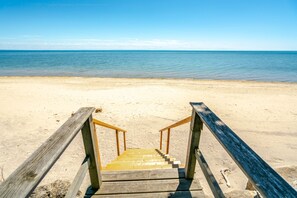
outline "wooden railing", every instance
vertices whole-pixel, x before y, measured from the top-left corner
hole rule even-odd
[[[197,160],[215,197],[225,197],[203,156],[199,146],[200,137],[202,130],[204,124],[211,132],[250,181],[258,192],[264,197],[297,197],[297,192],[278,174],[260,157],[241,139],[221,120],[203,103],[191,103],[193,109],[191,119],[190,129],[186,159],[185,170],[186,178],[192,179],[195,171],[196,161]],[[181,121],[163,129],[162,131],[170,129],[173,126],[179,126],[185,119]]]
[[[159,133],[160,131],[160,150],[162,150],[162,146],[163,142],[162,137],[163,139],[163,132],[167,130],[167,134],[166,149],[166,154],[170,153],[169,152],[170,139],[170,135],[171,129],[187,123],[191,121],[191,116],[188,117],[173,124],[160,130]]]
[[[127,131],[118,127],[114,126],[98,120],[97,119],[93,119],[94,126],[98,125],[104,127],[115,130],[116,137],[117,153],[118,157],[120,155],[120,151],[119,138],[119,132],[123,132],[123,138],[124,146],[124,150],[126,150],[126,133]],[[101,163],[100,161],[100,165],[101,167]]]
[[[87,170],[89,170],[91,185],[92,189],[99,189],[102,182],[98,156],[99,158],[97,139],[94,129],[94,126],[92,116],[92,112],[96,109],[89,107],[79,109],[75,114],[74,114],[51,136],[22,164],[0,185],[0,197],[28,197],[34,190],[59,158],[77,134],[81,131],[82,134],[85,151],[86,156],[67,193],[66,197],[75,197],[86,174]]]

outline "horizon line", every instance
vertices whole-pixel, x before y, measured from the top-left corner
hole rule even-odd
[[[292,49],[250,49],[0,49],[0,51],[277,51],[296,52],[297,50],[297,49],[292,50]]]

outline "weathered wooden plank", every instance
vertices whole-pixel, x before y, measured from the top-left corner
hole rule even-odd
[[[169,163],[164,160],[162,161],[115,161],[108,164],[108,166],[111,165],[118,165],[125,166],[123,165],[127,166],[125,165],[134,166],[139,166],[154,165],[168,165]]]
[[[160,131],[160,150],[162,150],[162,144],[163,142],[162,141],[163,131]]]
[[[123,194],[105,195],[94,195],[91,197],[95,198],[99,198],[103,197],[105,198],[122,197],[141,198],[166,198],[170,197],[175,198],[204,198],[205,196],[204,192],[202,191],[174,191],[170,192],[166,192],[150,193],[146,193],[128,194]]]
[[[126,145],[126,132],[123,132],[123,136],[124,146],[124,151],[126,151],[127,150]]]
[[[118,159],[118,158],[115,160],[111,162],[117,162],[115,161],[120,162],[120,161],[123,162],[128,162],[126,161],[133,162],[151,162],[155,161],[159,162],[161,161],[165,162],[163,161],[168,161],[161,157],[157,158],[147,158],[149,159],[143,158],[133,158],[125,157],[127,158],[122,158]]]
[[[94,124],[105,127],[111,129],[120,131],[125,132],[127,131],[125,130],[120,128],[106,123],[98,120],[97,119],[93,119]]]
[[[59,158],[64,151],[80,130],[85,122],[90,116],[94,110],[94,108],[81,108],[71,117],[51,136],[21,165],[1,184],[0,189],[0,193],[1,197],[25,197],[29,196],[34,189]]]
[[[173,128],[174,128],[187,123],[191,121],[191,116],[188,117],[173,124],[160,130],[160,132],[163,131]]]
[[[152,180],[132,181],[110,182],[103,182],[101,188],[94,194],[118,194],[139,193],[160,192],[184,191],[191,190],[189,191],[202,190],[202,188],[199,181],[197,180],[175,179],[169,179],[167,180]]]
[[[160,156],[157,152],[156,154],[148,153],[143,154],[139,153],[140,154],[134,153],[125,153],[125,154],[118,156],[121,157],[138,157],[136,158],[140,157],[138,158],[145,157],[149,157],[147,158],[152,157],[160,157]]]
[[[118,130],[114,131],[116,132],[116,139],[117,153],[118,157],[120,155],[120,151],[119,140],[119,131]]]
[[[86,175],[88,169],[89,163],[89,157],[86,157],[83,162],[73,181],[71,185],[68,190],[66,195],[65,198],[71,198],[76,197],[76,196],[83,181]]]
[[[139,165],[135,164],[137,165],[131,164],[109,164],[105,167],[108,168],[114,168],[118,170],[125,170],[127,167],[128,169],[126,170],[134,169],[146,169],[155,168],[153,169],[160,168],[173,168],[173,165],[169,164],[157,165]]]
[[[206,161],[201,152],[202,151],[196,150],[195,155],[198,162],[208,183],[211,190],[214,196],[214,197],[219,198],[223,198],[225,197],[220,187],[210,169]]]
[[[89,158],[89,173],[91,182],[91,186],[95,189],[99,189],[102,182],[100,170],[99,153],[98,145],[97,136],[94,130],[94,126],[92,120],[92,115],[90,115],[90,116],[84,124],[84,125],[81,131],[82,131],[82,136],[84,144],[85,152],[86,156],[90,157]]]
[[[123,181],[140,180],[159,179],[173,179],[184,178],[185,174],[184,169],[177,169],[173,169],[144,170],[126,171],[102,171],[102,178],[103,182],[106,181]]]
[[[95,151],[96,149],[98,153],[98,157],[97,155],[98,158],[98,161],[100,169],[101,171],[102,167],[101,158],[100,152],[98,139],[96,133],[97,135],[96,130],[96,128],[94,123],[93,122],[94,135],[95,133],[94,138],[95,136],[94,142],[95,148],[96,146]]]
[[[167,135],[167,143],[166,150],[166,154],[169,154],[170,138],[170,128],[168,128]]]
[[[253,184],[256,189],[265,197],[297,197],[297,192],[279,175],[240,138],[221,120],[203,103],[191,103],[192,107],[199,116],[203,122],[209,129],[216,138],[237,164]]]
[[[196,162],[195,153],[195,149],[197,149],[198,148],[201,134],[201,129],[202,131],[203,124],[201,120],[194,110],[193,109],[191,118],[192,118],[189,135],[187,153],[186,157],[186,161],[185,168],[186,178],[191,179],[194,177]]]

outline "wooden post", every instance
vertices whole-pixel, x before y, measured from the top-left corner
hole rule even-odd
[[[119,133],[117,129],[116,132],[116,139],[117,149],[117,153],[118,157],[120,154],[119,141],[119,137],[118,133]]]
[[[89,168],[89,172],[91,183],[92,188],[97,189],[99,189],[102,183],[102,181],[99,162],[98,157],[99,156],[97,144],[97,138],[94,130],[94,126],[92,120],[92,115],[90,115],[90,116],[84,124],[81,130],[85,149],[86,156],[88,156],[90,160]]]
[[[170,138],[170,128],[168,128],[167,139],[167,143],[166,154],[169,154],[169,150]]]
[[[94,122],[93,123],[95,137],[94,140],[96,149],[98,152],[98,161],[100,169],[101,170],[102,169],[101,158],[100,153],[99,144],[96,131],[96,126]]]
[[[185,168],[185,175],[187,179],[193,179],[194,176],[196,163],[195,150],[198,149],[201,132],[203,124],[200,118],[196,113],[194,109],[193,109],[192,113],[192,117],[190,130],[189,134],[188,145],[186,161]]]
[[[162,137],[163,131],[160,131],[160,150],[162,150]]]
[[[126,132],[123,132],[124,145],[124,149],[126,152]]]

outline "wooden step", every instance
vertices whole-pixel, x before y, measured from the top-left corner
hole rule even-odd
[[[117,159],[126,158],[133,158],[140,159],[147,158],[145,159],[154,158],[163,158],[159,155],[121,155],[117,157]]]
[[[127,149],[127,150],[123,152],[128,153],[128,152],[133,153],[141,153],[139,152],[144,153],[152,153],[157,152],[156,149]]]
[[[110,165],[112,166],[106,165],[108,166],[101,168],[104,170],[118,171],[119,170],[146,170],[163,169],[169,169],[173,168],[173,165],[154,165],[138,166],[130,166],[126,165],[128,166],[122,165]]]
[[[169,163],[165,161],[150,161],[146,162],[134,161],[115,161],[108,164],[109,165],[123,165],[127,166],[125,165],[134,166],[139,166],[154,165],[168,165]],[[172,163],[173,165],[173,162]]]
[[[133,158],[123,157],[121,158],[117,158],[117,159],[112,161],[112,162],[119,161],[125,162],[126,161],[130,161],[141,162],[145,162],[160,161],[166,161],[165,159],[160,157],[161,158]]]
[[[170,169],[166,169],[146,170],[124,171],[102,171],[102,178],[103,182],[108,181],[115,181],[140,180],[159,179],[172,179],[185,178],[185,173],[184,169],[177,169],[174,168]]]
[[[163,157],[161,156],[157,153],[151,154],[153,153],[138,153],[140,154],[132,153],[124,153],[119,156],[135,156],[136,157],[143,156],[147,157],[148,155],[148,157],[153,156]]]
[[[121,194],[127,194],[128,198],[131,193],[151,193],[164,192],[187,191],[199,191],[203,190],[198,180],[175,179],[167,179],[165,180],[153,180],[131,181],[121,181],[107,182],[103,182],[100,188],[95,194],[98,195]]]
[[[205,196],[204,192],[201,190],[199,191],[178,191],[166,192],[148,193],[143,193],[125,194],[118,194],[100,195],[91,195],[92,197],[97,198],[104,198],[122,197],[141,198],[156,198],[154,197],[161,198],[166,198],[170,197],[179,198],[204,198]]]

